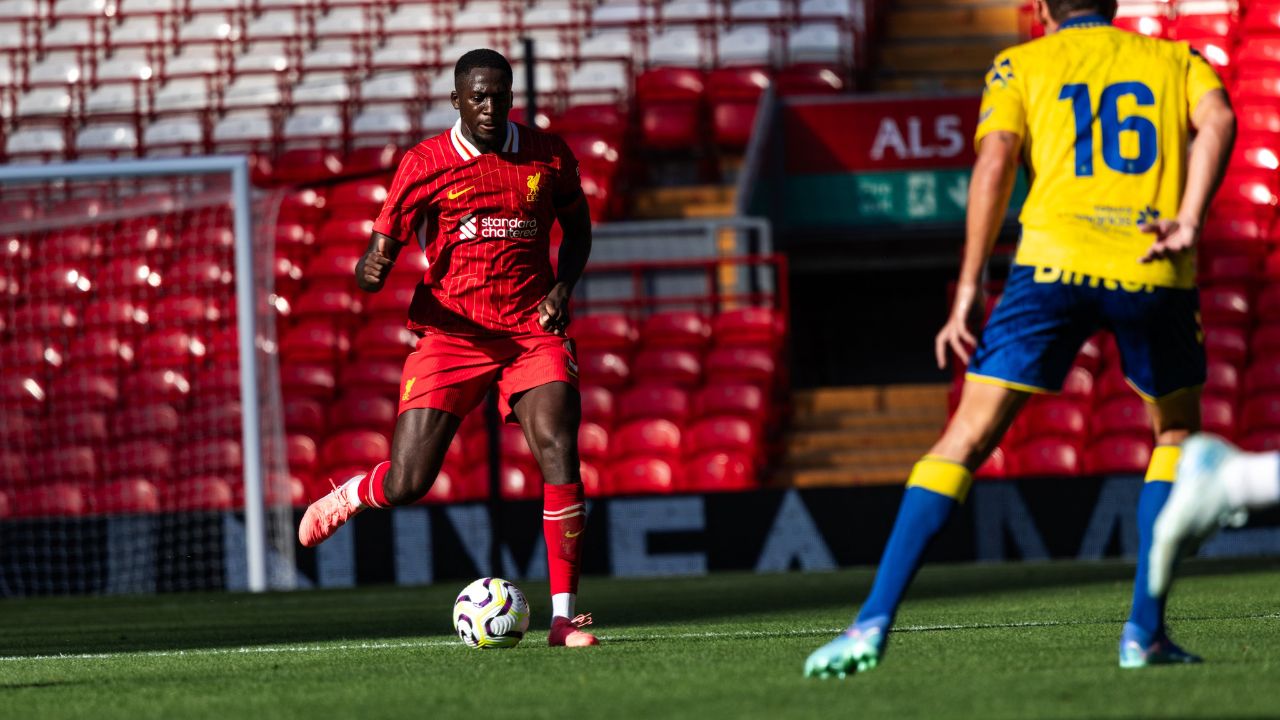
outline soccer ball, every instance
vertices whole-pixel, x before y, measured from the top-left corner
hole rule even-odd
[[[464,643],[473,648],[512,648],[520,642],[528,628],[530,609],[523,592],[513,584],[500,578],[487,577],[476,580],[463,589],[456,599],[453,611],[453,618],[455,630]]]

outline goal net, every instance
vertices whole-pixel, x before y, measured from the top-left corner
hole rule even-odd
[[[303,497],[288,477],[275,358],[272,248],[273,202],[251,199],[242,158],[189,158],[172,160],[0,168],[0,595],[135,593],[188,590],[289,588],[294,584],[292,504]]]

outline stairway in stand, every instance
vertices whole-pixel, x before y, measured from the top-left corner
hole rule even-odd
[[[977,92],[981,90],[985,72],[998,52],[1019,42],[1019,3],[1008,0],[902,0],[892,4],[885,22],[885,31],[878,47],[878,59],[874,85],[878,92],[936,93],[941,91]]]
[[[798,391],[793,395],[794,409],[784,462],[776,477],[777,484],[807,487],[904,483],[913,465],[932,445],[939,435],[948,417],[947,384],[831,388]]]

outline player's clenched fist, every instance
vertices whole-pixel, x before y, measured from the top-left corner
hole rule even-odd
[[[563,336],[571,319],[569,305],[571,290],[567,284],[561,282],[556,284],[548,295],[539,305],[539,324],[545,330],[553,334]]]
[[[370,292],[376,292],[380,290],[389,274],[393,264],[392,260],[376,249],[365,252],[356,268],[357,282],[361,289]]]

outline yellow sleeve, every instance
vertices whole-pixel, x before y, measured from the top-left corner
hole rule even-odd
[[[1212,91],[1223,88],[1221,81],[1211,65],[1194,49],[1189,49],[1190,55],[1188,66],[1187,81],[1188,116],[1192,115],[1205,95]]]
[[[1000,131],[1011,132],[1025,138],[1026,132],[1026,105],[1021,66],[1013,62],[1008,51],[998,55],[987,73],[975,138],[975,148],[988,133]]]

